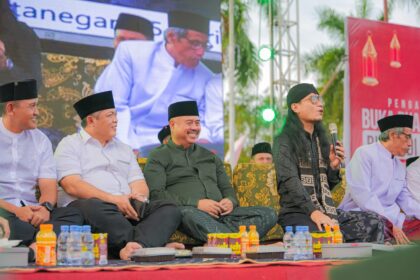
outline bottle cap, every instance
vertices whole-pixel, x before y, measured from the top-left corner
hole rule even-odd
[[[77,231],[79,226],[75,225],[71,225],[70,227],[70,231]]]
[[[51,224],[41,224],[40,226],[40,230],[43,231],[52,231],[53,229],[53,225]]]
[[[83,225],[82,227],[82,231],[85,232],[89,232],[90,234],[91,230],[91,226],[89,225]]]
[[[69,225],[61,225],[60,230],[62,231],[60,232],[65,232],[69,231]]]
[[[293,227],[291,226],[287,226],[285,227],[286,231],[287,232],[293,232]]]
[[[256,225],[251,225],[249,226],[250,230],[256,230]]]
[[[242,232],[246,231],[246,226],[244,225],[240,225],[239,227],[239,231]]]

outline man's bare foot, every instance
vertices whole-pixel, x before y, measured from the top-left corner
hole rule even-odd
[[[176,242],[170,242],[172,243],[168,243],[164,246],[168,248],[181,249],[185,249],[185,248],[184,244]]]
[[[120,250],[120,251],[119,255],[121,260],[130,260],[130,256],[132,255],[135,250],[142,248],[142,247],[139,243],[133,242],[128,242],[124,248]]]

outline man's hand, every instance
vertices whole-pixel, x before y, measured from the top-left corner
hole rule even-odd
[[[224,212],[224,208],[223,210],[219,203],[219,202],[209,199],[200,199],[197,206],[198,209],[207,213],[213,217],[215,218],[219,218],[219,215]]]
[[[116,205],[121,213],[125,215],[125,217],[134,220],[138,221],[139,220],[138,215],[134,209],[131,205],[130,200],[129,202],[130,196],[128,195],[114,195],[112,198],[112,203]]]
[[[9,225],[8,220],[4,219],[5,218],[0,217],[0,238],[3,238],[8,239],[10,236],[10,229]]]
[[[41,224],[46,222],[50,220],[50,212],[43,206],[29,206],[33,212],[33,217],[31,221],[31,223],[34,227],[38,227]]]
[[[332,227],[336,224],[330,217],[324,214],[320,211],[318,210],[316,210],[312,212],[310,216],[311,220],[317,225],[319,231],[323,231],[322,225],[328,225]]]
[[[0,40],[0,70],[6,69],[7,67],[7,56],[5,54],[5,47],[4,43]]]
[[[138,201],[143,202],[148,201],[148,199],[147,195],[146,195],[139,193],[131,193],[129,196],[130,198],[138,200]]]
[[[34,214],[32,208],[31,210],[31,206],[26,206],[22,207],[17,207],[14,213],[21,221],[26,222],[31,222]]]
[[[410,242],[410,241],[406,235],[401,228],[399,228],[395,226],[393,226],[392,230],[394,238],[395,238],[397,244],[400,245],[409,244]]]
[[[233,204],[231,200],[227,198],[223,198],[219,203],[219,204],[223,210],[223,211],[220,215],[224,216],[230,214],[233,210]]]
[[[330,167],[334,170],[336,170],[340,168],[340,164],[345,161],[344,160],[345,156],[343,155],[345,154],[343,145],[342,144],[339,140],[336,145],[336,151],[337,153],[334,152],[334,149],[332,143],[330,146],[330,152],[329,156],[330,162]]]

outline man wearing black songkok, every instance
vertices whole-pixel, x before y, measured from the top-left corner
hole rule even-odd
[[[403,157],[408,153],[413,143],[412,137],[414,116],[399,114],[385,117],[378,121],[378,126],[381,132],[379,141],[359,147],[355,152],[346,170],[347,187],[345,197],[338,208],[348,211],[373,211],[386,220],[385,239],[400,244],[407,244],[412,239],[420,239],[420,204],[413,196],[407,188],[406,169],[398,157]]]
[[[148,187],[131,148],[114,137],[116,133],[117,119],[112,92],[108,91],[87,96],[75,103],[74,107],[81,119],[83,128],[79,132],[62,139],[57,148],[55,154],[59,182],[62,188],[59,192],[58,205],[77,207],[83,212],[87,223],[91,225],[93,232],[108,232],[108,244],[111,255],[123,259],[128,259],[134,250],[143,247],[158,247],[165,246],[173,232],[177,229],[180,221],[180,213],[174,204],[162,200],[148,203],[149,191]],[[173,243],[166,245],[183,248],[183,244]]]
[[[160,143],[163,144],[167,144],[169,140],[171,133],[169,125],[167,125],[163,127],[158,134],[158,138]]]
[[[324,108],[322,97],[312,84],[303,83],[296,85],[290,89],[287,98],[288,113],[285,125],[281,134],[274,139],[273,154],[276,168],[278,188],[281,208],[277,222],[284,228],[288,226],[308,226],[310,231],[321,231],[327,226],[339,225],[346,242],[384,242],[384,223],[377,214],[364,212],[347,212],[336,209],[330,191],[340,182],[339,171],[340,165],[344,159],[344,150],[340,142],[335,153],[332,146],[329,142],[322,124]]]
[[[203,243],[207,242],[207,233],[221,233],[238,232],[239,225],[256,225],[261,238],[274,226],[276,219],[275,211],[267,207],[240,207],[234,190],[224,168],[223,162],[217,156],[206,149],[196,144],[201,129],[197,103],[193,101],[182,101],[171,104],[168,109],[169,123],[171,131],[171,138],[167,145],[162,145],[153,150],[150,154],[144,172],[151,191],[151,199],[167,199],[178,205],[182,215],[182,220],[180,230]]]
[[[17,20],[10,9],[8,0],[0,0],[0,84],[29,79],[36,79],[38,88],[42,85],[41,66],[41,47],[40,40],[32,29],[26,24]]]
[[[117,49],[114,57],[109,66],[109,79],[98,81],[95,86],[96,91],[112,90],[115,97],[116,107],[119,115],[120,125],[117,135],[119,139],[136,149],[140,149],[141,155],[147,155],[150,149],[158,144],[156,136],[161,128],[167,124],[165,120],[166,108],[173,102],[187,98],[199,102],[200,113],[212,109],[206,106],[205,89],[207,84],[213,76],[211,72],[201,61],[204,55],[209,48],[209,31],[210,25],[209,18],[204,15],[187,11],[174,10],[168,12],[168,27],[164,33],[164,41],[156,42],[132,41],[122,42]]]
[[[254,145],[252,149],[251,158],[251,163],[260,163],[271,164],[273,161],[272,155],[272,151],[270,143],[265,142],[261,142]]]
[[[51,142],[37,127],[38,110],[37,106],[38,98],[36,80],[28,80],[11,82],[0,86],[0,149],[1,153],[0,160],[0,216],[8,220],[10,227],[10,238],[22,241],[21,245],[30,247],[35,250],[36,245],[35,240],[40,224],[47,223],[53,224],[53,230],[59,235],[61,225],[82,225],[84,216],[75,208],[56,208],[57,196],[57,175]],[[33,260],[33,250],[28,259]]]

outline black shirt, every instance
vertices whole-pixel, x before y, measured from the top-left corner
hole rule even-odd
[[[310,195],[302,184],[301,179],[301,168],[300,170],[298,155],[292,153],[291,141],[287,135],[283,133],[276,137],[273,144],[273,155],[277,176],[278,192],[280,196],[280,202],[281,208],[279,216],[288,213],[302,213],[309,215],[317,209],[311,200]],[[305,132],[301,137],[304,137],[304,141],[310,154],[307,154],[311,164],[317,198],[321,202],[321,187],[320,176],[319,159],[316,136]],[[329,189],[333,189],[340,181],[339,170],[332,170],[328,163],[327,173]]]

